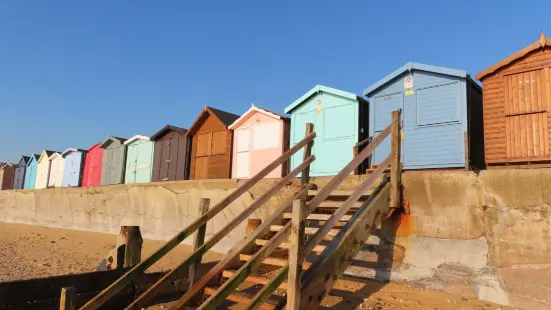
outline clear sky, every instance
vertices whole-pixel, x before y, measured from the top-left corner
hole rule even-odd
[[[363,89],[409,61],[418,62],[466,70],[474,75],[483,69],[537,40],[542,28],[551,37],[550,1],[390,1],[285,0],[279,1],[72,1],[34,1],[0,0],[0,161],[17,161],[22,154],[40,153],[44,148],[62,151],[69,147],[87,148],[109,134],[126,137],[137,134],[151,135],[167,123],[188,128],[205,104],[237,114],[245,112],[252,103],[282,113],[284,108],[316,84],[321,84],[360,94]]]

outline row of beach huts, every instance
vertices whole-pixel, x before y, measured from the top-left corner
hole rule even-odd
[[[311,167],[311,176],[329,176],[337,174],[354,156],[353,149],[360,142],[377,135],[390,123],[391,111],[402,109],[403,141],[402,162],[405,169],[463,168],[468,169],[481,169],[490,166],[547,164],[551,162],[549,151],[551,111],[551,43],[542,32],[539,40],[478,74],[476,78],[482,82],[483,89],[466,71],[416,63],[408,63],[367,88],[362,96],[328,87],[317,85],[287,107],[284,115],[254,106],[240,116],[206,106],[189,129],[167,125],[151,136],[138,135],[128,138],[110,136],[86,149],[70,148],[62,152],[48,150],[22,157],[18,164],[0,164],[0,189],[37,189],[51,187],[93,186],[166,181],[208,179],[248,178],[255,174],[305,136],[305,123],[313,123],[317,135],[313,149],[316,160]],[[389,141],[385,141],[362,166],[362,171],[384,159],[390,151]],[[267,177],[281,177],[303,160],[299,151],[291,160],[290,167],[282,164]]]

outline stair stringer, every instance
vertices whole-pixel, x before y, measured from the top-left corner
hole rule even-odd
[[[381,222],[383,217],[389,211],[390,185],[388,182],[384,187],[379,187],[351,219],[341,230],[321,255],[308,270],[303,273],[302,280],[300,302],[300,309],[315,309],[320,305],[322,300],[331,290],[335,282],[344,272],[361,249],[374,229],[378,227]]]

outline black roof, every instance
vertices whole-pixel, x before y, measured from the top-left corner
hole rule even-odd
[[[187,129],[167,124],[166,126],[165,126],[149,138],[151,138],[151,140],[156,140],[162,136],[167,132],[170,131],[175,131],[184,134],[188,131]]]
[[[227,126],[231,125],[231,124],[237,120],[240,116],[227,112],[215,108],[209,107],[208,107],[216,116],[223,123]]]

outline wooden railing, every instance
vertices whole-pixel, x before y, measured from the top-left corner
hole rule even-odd
[[[181,231],[153,254],[138,264],[79,309],[83,310],[98,309],[118,293],[137,279],[150,267],[184,240],[206,224],[210,220],[227,207],[234,201],[265,177],[274,169],[289,160],[291,156],[304,147],[304,161],[256,200],[246,209],[207,241],[202,244],[188,257],[130,304],[126,309],[140,309],[151,300],[168,285],[172,285],[172,281],[179,279],[187,272],[189,267],[199,262],[203,255],[258,209],[274,195],[301,172],[303,180],[307,180],[309,173],[309,166],[315,160],[315,156],[311,155],[311,150],[316,134],[313,130],[313,124],[307,124],[305,138],[291,148],[205,213]],[[292,197],[279,204],[275,213],[251,234],[234,246],[224,259],[214,267],[211,271],[196,282],[180,300],[177,304],[182,304],[188,301],[216,274],[221,272],[223,267],[227,266],[236,255],[254,240],[254,236],[258,236],[260,229],[265,229],[269,224],[281,217],[286,208],[291,205],[294,200],[305,196],[311,185],[303,184]]]
[[[390,195],[390,204],[384,201],[386,209],[399,207],[400,198],[400,177],[401,173],[400,154],[400,120],[401,111],[394,111],[392,115],[392,122],[333,179],[306,205],[306,210],[302,210],[298,207],[293,208],[292,220],[280,230],[278,234],[284,233],[292,227],[294,239],[290,242],[292,246],[289,250],[289,264],[281,268],[266,286],[258,292],[248,305],[248,309],[258,309],[287,278],[287,309],[315,309],[321,301],[323,296],[330,291],[332,284],[348,265],[344,260],[351,260],[350,256],[343,257],[342,253],[354,256],[357,252],[351,250],[360,246],[360,241],[354,237],[360,232],[347,228],[359,218],[367,222],[366,214],[372,217],[369,226],[364,226],[363,236],[371,234],[374,218],[370,206],[374,199],[379,198],[378,194],[388,181],[387,177],[383,178],[381,185],[349,222],[341,230],[326,248],[322,254],[308,270],[308,274],[320,275],[323,281],[310,286],[305,291],[305,285],[311,282],[301,283],[305,276],[300,275],[302,270],[303,260],[324,238],[343,216],[349,212],[352,207],[367,190],[380,178],[384,171],[391,163]],[[375,170],[346,200],[303,247],[301,247],[302,237],[304,233],[304,221],[333,190],[362,162],[371,155],[374,149],[391,133],[391,153]],[[265,248],[274,249],[284,240],[276,234],[257,254],[261,253]],[[346,233],[353,238],[356,243],[345,247],[339,242]],[[316,268],[316,262],[322,258],[330,262],[320,268]],[[381,198],[375,201],[380,205],[384,199]]]

